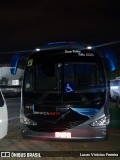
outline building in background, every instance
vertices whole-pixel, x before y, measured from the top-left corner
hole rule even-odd
[[[3,63],[0,67],[0,86],[2,89],[4,95],[7,96],[13,96],[18,95],[20,94],[20,90],[22,83],[22,79],[24,71],[23,69],[18,68],[16,75],[11,74],[10,69],[10,68],[9,64],[4,64],[3,66]]]

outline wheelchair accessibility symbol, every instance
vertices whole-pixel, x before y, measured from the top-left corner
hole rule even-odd
[[[70,82],[71,83],[64,83],[64,93],[74,93],[74,83]]]

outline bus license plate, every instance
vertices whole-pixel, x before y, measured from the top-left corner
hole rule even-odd
[[[55,138],[71,138],[71,132],[55,132]]]

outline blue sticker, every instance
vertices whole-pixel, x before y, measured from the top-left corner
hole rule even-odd
[[[82,115],[87,116],[90,118],[96,114],[97,112],[98,114],[99,109],[95,108],[71,108],[72,110]]]
[[[64,85],[64,93],[74,93],[75,87],[73,82],[68,82],[70,83],[65,82]]]

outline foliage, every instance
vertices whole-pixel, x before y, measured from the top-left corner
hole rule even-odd
[[[2,79],[0,79],[0,84],[5,85],[7,85],[9,80],[10,79],[5,78],[7,77],[2,77]]]
[[[109,72],[107,72],[107,79],[109,80],[116,79],[116,77],[120,77],[120,68],[117,69],[117,70]]]

